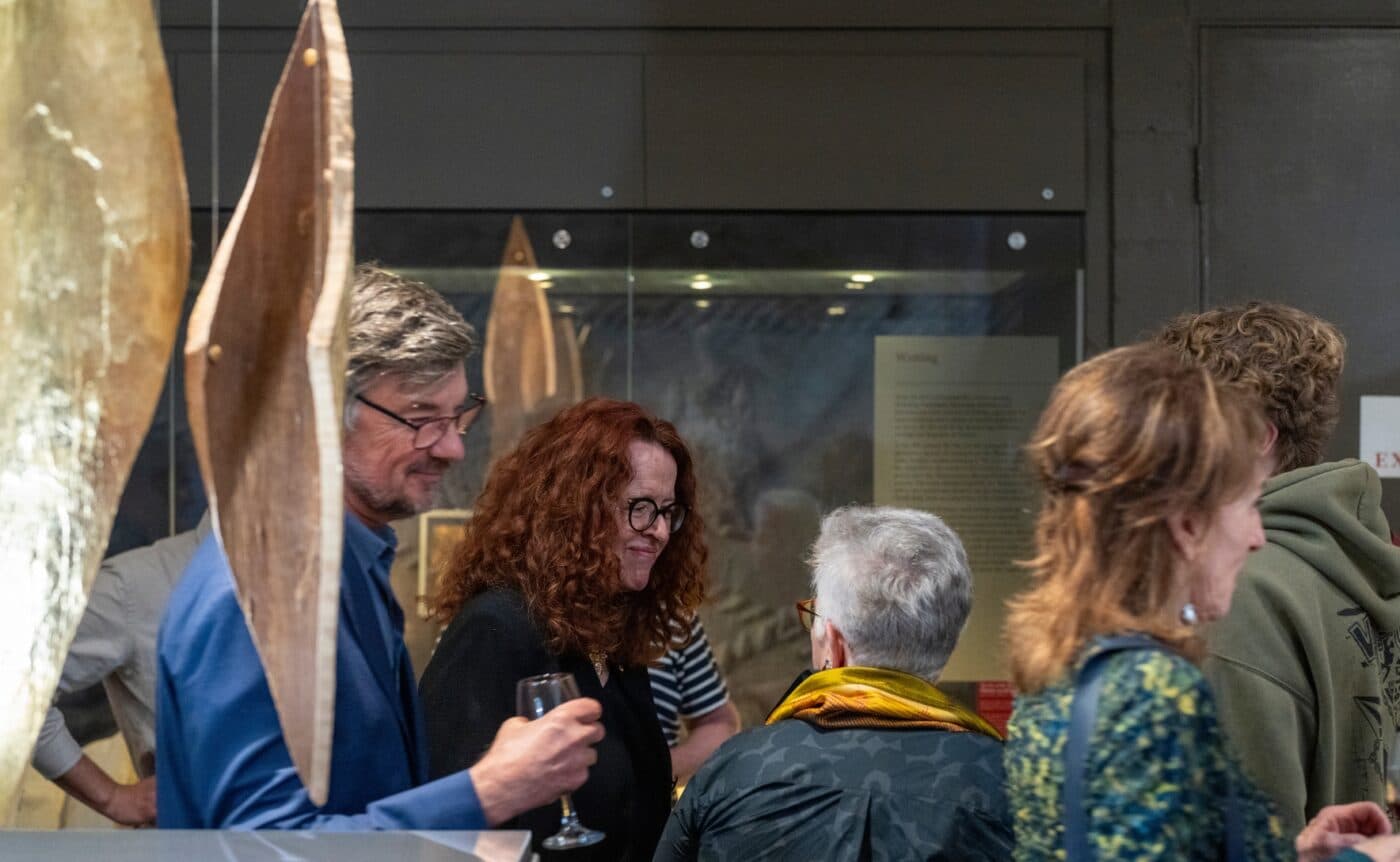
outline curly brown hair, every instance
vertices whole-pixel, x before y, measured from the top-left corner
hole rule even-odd
[[[1005,635],[1014,683],[1023,692],[1036,692],[1063,676],[1084,644],[1095,636],[1130,631],[1149,633],[1195,658],[1202,647],[1192,628],[1182,624],[1170,602],[1179,591],[1178,553],[1167,521],[1174,513],[1213,512],[1253,481],[1267,432],[1263,415],[1248,390],[1214,380],[1209,372],[1162,345],[1147,343],[1111,350],[1072,369],[1057,384],[1026,451],[1045,496],[1035,529],[1036,557],[1027,563],[1034,586],[1010,600]]]
[[[1346,341],[1335,325],[1303,311],[1283,304],[1254,302],[1177,317],[1157,335],[1156,340],[1173,348],[1205,368],[1219,380],[1252,389],[1278,433],[1275,451],[1279,473],[1320,463],[1339,416],[1338,384],[1345,358]]]
[[[434,608],[439,621],[449,622],[466,602],[487,589],[502,587],[521,592],[533,619],[545,633],[550,650],[556,653],[603,654],[622,665],[648,664],[671,646],[680,646],[690,627],[677,624],[689,619],[703,598],[707,553],[691,454],[674,427],[632,403],[594,397],[570,407],[527,432],[516,447],[493,465],[449,566],[441,578]],[[621,564],[613,545],[617,527],[614,513],[632,476],[629,446],[634,441],[656,442],[674,458],[677,467],[676,496],[689,509],[682,527],[672,535],[654,565],[646,588],[629,592],[621,583]]]

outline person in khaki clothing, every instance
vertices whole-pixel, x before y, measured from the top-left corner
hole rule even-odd
[[[1268,542],[1248,559],[1238,583],[1230,613],[1208,631],[1209,655],[1204,668],[1218,698],[1222,722],[1237,753],[1258,786],[1276,800],[1286,833],[1298,830],[1325,805],[1360,799],[1385,804],[1385,769],[1400,720],[1400,558],[1381,506],[1381,485],[1375,470],[1356,459],[1321,464],[1323,449],[1335,427],[1339,411],[1337,391],[1346,342],[1333,325],[1300,310],[1277,304],[1252,303],[1176,318],[1157,337],[1221,379],[1241,384],[1257,393],[1277,434],[1273,447],[1277,465],[1259,503]]]

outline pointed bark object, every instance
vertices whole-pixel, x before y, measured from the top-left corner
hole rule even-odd
[[[553,323],[558,389],[557,396],[562,405],[570,405],[581,401],[584,396],[582,359],[579,336],[572,315],[560,314],[554,318]]]
[[[0,823],[13,817],[18,789],[108,539],[120,494],[154,411],[175,339],[189,268],[189,211],[171,91],[149,0],[96,0],[79,4],[37,0],[11,0],[0,3],[0,357],[0,572],[4,598],[0,613]]]
[[[484,384],[491,407],[491,451],[493,459],[512,448],[526,428],[540,419],[533,411],[557,393],[557,369],[555,357],[555,334],[544,290],[528,276],[537,270],[536,259],[522,220],[517,216],[512,221],[488,319],[483,361]]]
[[[186,349],[187,388],[190,422],[216,528],[234,577],[240,602],[267,676],[291,758],[313,802],[324,804],[328,788],[335,693],[335,652],[343,527],[343,498],[340,451],[345,365],[345,300],[353,265],[353,167],[350,69],[335,0],[310,0],[272,101],[250,177],[192,313]]]

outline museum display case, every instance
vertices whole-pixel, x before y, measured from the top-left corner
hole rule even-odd
[[[1000,601],[1023,581],[1013,561],[1025,556],[1033,504],[1018,453],[1045,393],[1082,350],[1082,218],[1060,214],[360,211],[356,219],[356,255],[427,282],[443,293],[474,326],[485,343],[468,368],[472,385],[493,395],[490,413],[467,437],[467,458],[449,474],[439,506],[469,510],[492,456],[508,449],[520,431],[567,403],[593,395],[635,399],[676,424],[697,455],[711,554],[711,597],[702,615],[746,722],[757,722],[806,660],[806,641],[791,606],[810,591],[804,557],[823,512],[851,502],[911,505],[940,513],[965,537],[977,581],[974,617],[948,673],[952,681],[999,679]],[[130,533],[173,510],[177,527],[198,519],[202,497],[178,388],[163,404],[122,510]],[[432,532],[404,523],[394,585],[406,610],[420,607],[432,588],[432,565],[453,533],[438,515]],[[420,670],[436,638],[436,625],[411,611],[407,638]],[[207,262],[208,211],[195,214],[196,284]],[[945,351],[942,366],[929,362],[926,350]],[[439,546],[420,549],[420,532]]]

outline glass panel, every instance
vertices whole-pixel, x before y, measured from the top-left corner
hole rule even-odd
[[[878,435],[876,392],[882,380],[877,356],[886,337],[1044,337],[1052,339],[1052,366],[1025,375],[1032,393],[1049,391],[1039,382],[1072,364],[1080,350],[1083,219],[1076,215],[533,212],[518,214],[534,260],[531,269],[506,259],[514,212],[362,211],[357,214],[356,256],[426,281],[446,296],[485,337],[504,284],[516,294],[514,332],[525,332],[530,300],[541,304],[552,357],[546,369],[517,353],[496,368],[498,387],[518,386],[511,396],[497,395],[490,416],[468,437],[467,458],[448,475],[436,516],[402,523],[393,585],[408,615],[406,641],[421,672],[438,630],[416,613],[431,566],[419,535],[455,536],[454,525],[477,495],[492,455],[508,449],[521,429],[580,397],[634,398],[677,424],[697,454],[711,549],[711,600],[702,613],[746,724],[758,723],[808,658],[807,640],[792,613],[792,601],[810,594],[805,555],[824,512],[842,504],[883,502],[876,479],[878,451],[895,443]],[[194,526],[206,505],[185,412],[182,322],[168,381],[121,502],[107,552],[120,552]],[[1031,507],[1014,505],[1022,485],[1017,454],[1001,427],[984,485],[1015,486],[992,502],[954,500],[935,509],[967,538],[977,579],[978,612],[966,636],[997,637],[1000,595],[1009,590],[1012,559],[1024,556]],[[196,201],[212,199],[225,224],[251,164],[251,141],[262,118],[240,118],[241,133],[220,105],[219,2],[212,0],[209,67],[190,72],[208,78],[207,105],[190,98],[179,108],[201,118],[192,151],[208,153],[208,163],[191,167]],[[94,690],[76,699],[69,723],[83,741],[113,732],[104,699]],[[185,319],[208,269],[213,233],[209,210],[193,214],[194,256]],[[994,425],[1009,412],[980,401],[965,411],[964,443],[977,438],[972,412]],[[477,353],[467,369],[473,388],[484,387],[484,353]],[[302,4],[286,5],[284,25],[293,26]],[[1008,342],[987,348],[1016,358],[1018,348]],[[1003,535],[990,541],[988,523]]]
[[[1082,220],[1078,216],[614,213],[525,213],[512,246],[512,212],[359,212],[356,255],[425,281],[443,293],[486,338],[494,312],[506,343],[548,330],[552,375],[530,350],[495,354],[492,415],[468,438],[467,459],[448,476],[432,534],[452,539],[452,519],[471,506],[491,457],[511,446],[521,430],[581,396],[632,397],[676,423],[696,453],[712,552],[712,588],[704,619],[746,723],[758,723],[808,658],[808,642],[792,614],[792,602],[811,592],[805,557],[823,513],[843,504],[901,501],[934,509],[964,536],[976,575],[976,611],[963,642],[996,645],[1001,599],[1020,581],[1011,561],[1027,555],[1031,501],[1020,469],[1018,422],[1026,423],[1056,375],[1078,356]],[[172,503],[178,530],[193,526],[205,504],[184,412],[182,334],[172,380],[129,486],[113,537],[113,551],[146,543],[167,534]],[[958,396],[958,410],[905,415],[940,425],[877,436],[876,390],[893,378],[876,360],[881,338],[976,337],[983,362],[1000,363],[1002,375]],[[877,490],[877,450],[950,433],[943,446],[979,446],[975,493],[954,488],[947,457],[930,469],[947,486],[921,498],[928,488]],[[400,602],[411,611],[430,588],[431,559],[420,566],[418,523],[404,522],[394,580]],[[417,667],[423,668],[437,633],[435,625],[410,612],[406,635]],[[209,264],[209,221],[205,211],[194,215],[195,259],[190,304]],[[995,661],[969,664],[954,657],[951,680],[998,678]],[[1016,364],[1027,343],[1050,347],[1038,369]],[[1023,390],[1016,416],[995,401],[1019,384]],[[468,368],[473,388],[483,387],[484,352]],[[898,341],[944,347],[948,342]]]
[[[469,507],[480,488],[491,455],[510,449],[521,430],[550,416],[560,407],[590,395],[627,396],[628,354],[626,350],[628,215],[614,213],[524,214],[519,217],[533,267],[524,260],[506,264],[513,213],[362,212],[357,214],[356,253],[359,260],[375,260],[389,269],[426,282],[443,294],[476,329],[484,344],[467,365],[472,388],[494,388],[489,413],[467,439],[467,457],[444,481],[443,506]],[[542,300],[547,310],[554,358],[552,383],[522,394],[520,376],[545,375],[532,362],[523,367],[517,355],[496,355],[492,382],[483,378],[486,349],[486,339],[494,308],[503,343],[532,337],[542,321],[521,314],[519,306],[501,307],[498,288],[504,285],[526,296],[519,302]]]
[[[807,554],[823,513],[849,503],[901,503],[932,509],[963,535],[974,567],[978,609],[962,642],[989,646],[990,662],[953,661],[948,671],[953,679],[997,678],[1005,674],[995,659],[1001,623],[1000,601],[1020,579],[1010,560],[1027,556],[1031,505],[1018,454],[1024,431],[1058,372],[1076,357],[1081,225],[1079,217],[1044,216],[764,214],[636,216],[635,397],[675,422],[698,456],[711,549],[711,600],[703,616],[746,725],[761,721],[796,673],[810,663],[809,641],[793,614],[793,601],[811,594]],[[980,338],[972,342],[983,363],[1002,364],[1002,373],[969,390],[957,374],[932,377],[957,415],[928,413],[937,401],[918,385],[924,401],[891,420],[912,422],[899,439],[876,440],[876,389],[890,383],[891,369],[876,367],[877,338],[914,335],[900,345],[950,346],[921,336],[1049,336],[1039,344],[1047,367],[1023,374],[1015,359],[1029,342]],[[877,494],[876,448],[918,446],[932,479]],[[975,459],[982,473],[963,477],[960,491],[949,474],[965,452]],[[921,441],[942,432],[942,458]],[[920,461],[896,465],[904,481]],[[1044,381],[1023,392],[1025,380]],[[968,424],[977,410],[979,430]]]
[[[520,231],[512,238],[513,213],[359,212],[356,225],[356,256],[428,283],[444,295],[476,329],[484,344],[468,363],[469,385],[492,396],[488,410],[466,438],[466,458],[444,477],[438,511],[396,526],[400,541],[392,575],[396,595],[407,612],[405,636],[415,667],[422,672],[438,634],[438,626],[424,618],[424,603],[449,544],[458,536],[454,528],[480,491],[490,459],[513,446],[520,433],[570,403],[594,394],[626,398],[629,371],[627,262],[630,216],[616,213],[521,214]],[[549,363],[544,362],[541,332],[548,325]],[[491,380],[485,379],[487,351],[491,352]]]
[[[984,360],[1005,366],[944,424],[982,422],[950,445],[976,445],[992,452],[974,493],[943,494],[935,508],[968,540],[981,612],[970,628],[995,644],[1000,624],[1000,596],[1011,589],[1012,559],[1026,556],[1030,504],[1019,464],[1020,430],[1055,378],[1077,356],[1082,223],[1077,216],[528,213],[520,217],[535,264],[514,273],[502,264],[510,238],[511,213],[360,213],[357,253],[437,286],[485,337],[501,285],[544,299],[554,331],[555,394],[515,408],[528,424],[581,396],[632,397],[676,423],[697,454],[712,552],[712,601],[704,611],[707,625],[747,724],[759,721],[808,658],[808,643],[792,614],[792,601],[810,593],[805,556],[823,513],[842,504],[920,500],[919,490],[877,500],[876,473],[876,433],[877,339],[884,337],[975,336]],[[448,477],[443,506],[469,509],[492,453],[508,448],[522,424],[496,423],[469,438],[468,459]],[[395,580],[408,607],[417,587],[417,529],[405,529]],[[421,668],[436,631],[422,624],[408,639]],[[1040,349],[1043,367],[1022,371],[1016,363],[1027,342]],[[1016,412],[998,406],[999,393],[1022,388]],[[1001,676],[974,663],[961,679]],[[474,386],[483,378],[480,354],[468,371]],[[495,371],[507,383],[513,373],[498,366]]]

